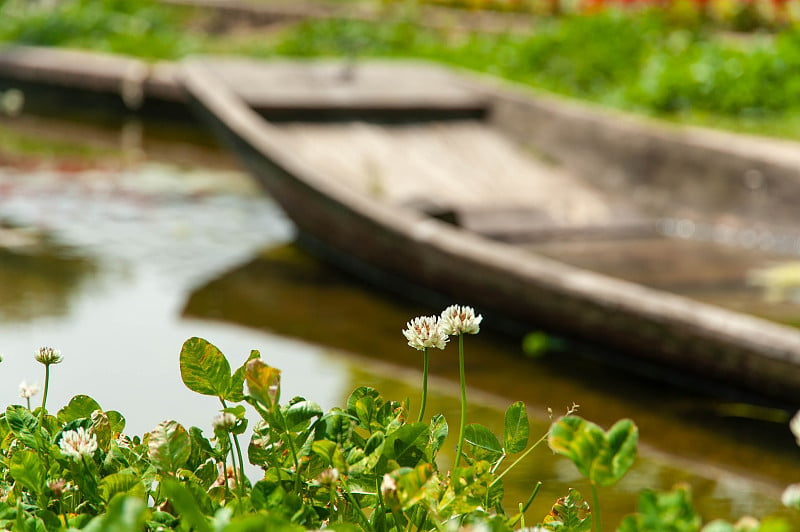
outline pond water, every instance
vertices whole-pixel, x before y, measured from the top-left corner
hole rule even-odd
[[[42,368],[32,359],[35,349],[46,344],[62,350],[66,360],[54,368],[49,406],[54,410],[79,393],[91,395],[104,407],[125,413],[128,433],[141,434],[167,418],[208,430],[217,407],[215,400],[190,393],[180,382],[177,357],[183,340],[200,335],[215,344],[236,364],[257,348],[268,363],[283,369],[283,398],[301,394],[328,408],[341,403],[356,385],[372,385],[389,398],[419,400],[420,354],[406,346],[400,331],[411,317],[440,311],[382,293],[312,259],[293,246],[294,228],[277,207],[208,140],[188,130],[168,131],[137,122],[102,126],[24,116],[0,122],[0,355],[0,401],[19,404],[18,383],[23,380],[42,383]],[[557,349],[547,357],[524,358],[519,339],[496,335],[488,328],[467,342],[467,373],[470,401],[469,420],[501,430],[503,408],[518,399],[527,402],[535,435],[547,429],[549,407],[558,415],[576,402],[584,416],[606,427],[622,417],[634,418],[641,430],[641,458],[622,484],[600,493],[609,527],[635,508],[635,493],[645,486],[664,490],[681,481],[691,485],[698,508],[706,519],[782,513],[778,497],[786,484],[800,480],[800,452],[786,426],[789,412],[745,404],[736,398],[629,374],[590,355],[592,350]],[[526,499],[536,480],[545,483],[529,515],[543,517],[553,500],[573,487],[590,492],[571,464],[542,449],[534,453],[508,478],[506,499],[511,507]],[[428,410],[443,412],[454,425],[458,417],[457,362],[452,349],[431,357],[433,391]]]

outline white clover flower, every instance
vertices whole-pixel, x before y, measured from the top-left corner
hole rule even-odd
[[[797,444],[800,445],[800,411],[798,411],[793,417],[789,423],[789,427],[796,439]]]
[[[59,443],[62,453],[76,460],[80,460],[84,456],[90,457],[97,450],[97,440],[95,435],[87,431],[81,426],[76,430],[69,430],[64,432]]]
[[[781,501],[784,506],[791,508],[800,510],[800,484],[792,484],[786,487],[781,497]]]
[[[427,316],[423,317],[418,317],[407,323],[406,328],[402,333],[408,341],[408,345],[418,350],[422,350],[433,347],[433,348],[444,349],[449,338],[442,328],[440,320],[434,316]]]
[[[388,497],[396,495],[397,489],[397,485],[395,480],[388,474],[384,474],[380,488],[381,493],[384,497]]]
[[[317,478],[317,482],[321,485],[330,486],[336,483],[339,477],[339,473],[338,469],[334,468],[329,468],[324,470],[319,474]]]
[[[215,431],[219,430],[229,432],[235,427],[237,423],[237,419],[235,415],[228,412],[222,412],[216,416],[212,421],[212,426]]]
[[[130,438],[126,434],[119,433],[116,437],[115,441],[118,447],[121,448],[130,449],[132,442]]]
[[[35,359],[39,362],[45,365],[58,364],[63,360],[60,350],[49,347],[41,347],[35,354]]]
[[[20,397],[24,399],[29,399],[38,393],[40,389],[38,385],[34,383],[30,384],[25,381],[22,381],[19,386],[20,393]]]
[[[442,312],[441,317],[442,326],[446,334],[450,335],[471,334],[477,334],[479,331],[479,326],[483,318],[480,314],[476,316],[474,309],[468,306],[451,305]]]

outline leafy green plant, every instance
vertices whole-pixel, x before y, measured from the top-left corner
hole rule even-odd
[[[600,518],[600,507],[597,487],[610,486],[618,482],[627,472],[635,461],[638,439],[638,429],[631,420],[621,420],[605,433],[600,427],[577,416],[569,415],[556,421],[550,430],[549,441],[550,448],[557,453],[567,457],[575,464],[581,474],[591,482],[594,506],[593,517],[595,531],[599,532],[602,528]]]
[[[47,46],[69,46],[93,49],[108,52],[122,53],[151,58],[174,58],[189,53],[193,45],[192,39],[188,38],[176,29],[181,18],[176,10],[159,4],[153,0],[59,0],[54,2],[45,0],[3,0],[0,4],[0,41]]]
[[[92,398],[79,394],[54,415],[47,411],[45,396],[39,408],[11,404],[0,416],[0,528],[22,531],[138,531],[142,530],[221,531],[333,529],[338,531],[453,530],[470,526],[500,532],[526,527],[526,516],[542,482],[533,483],[530,497],[509,515],[503,503],[503,478],[547,439],[552,450],[570,459],[592,485],[592,505],[572,488],[532,530],[583,532],[600,528],[597,488],[617,483],[631,467],[636,457],[637,429],[630,420],[619,421],[608,432],[576,415],[573,407],[533,444],[525,404],[517,401],[507,408],[500,437],[481,424],[465,424],[463,409],[457,445],[459,459],[450,470],[443,470],[438,459],[450,432],[442,414],[426,417],[423,410],[410,422],[410,402],[386,399],[376,389],[365,386],[354,389],[343,406],[326,411],[303,396],[281,401],[281,371],[263,361],[258,351],[252,351],[236,370],[216,347],[200,337],[186,340],[179,356],[181,378],[190,390],[219,399],[220,409],[213,421],[213,436],[168,419],[141,437],[124,435],[125,419],[118,411],[106,411]],[[668,493],[642,492],[638,513],[628,516],[619,527],[620,532],[695,531],[702,525],[691,505],[688,489],[680,488]],[[409,321],[406,337],[412,347],[444,346],[446,334],[458,334],[463,404],[464,335],[477,333],[481,318],[469,307],[452,306],[438,317]],[[782,520],[746,520],[733,524],[717,521],[707,524],[703,532],[758,530],[762,532],[784,532]],[[259,478],[247,478],[240,438],[249,426],[248,411],[256,414],[246,454],[250,463],[260,469]],[[51,366],[63,360],[57,349],[41,348],[35,358],[45,366],[45,390],[49,382]],[[792,486],[784,497],[788,505],[796,505],[798,488]],[[800,434],[800,416],[791,426]]]

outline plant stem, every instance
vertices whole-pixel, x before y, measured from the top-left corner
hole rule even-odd
[[[421,518],[418,520],[418,524],[417,529],[419,531],[425,530],[424,529],[428,514],[428,510],[427,509],[423,509],[421,514]]]
[[[524,528],[524,512],[529,508],[533,501],[536,497],[542,485],[542,481],[538,481],[534,489],[525,504],[520,503],[519,506],[520,510],[518,515],[509,522],[509,526],[515,526],[518,522],[522,522],[522,528]]]
[[[593,502],[592,515],[594,527],[594,532],[602,532],[602,525],[601,520],[599,498],[597,488],[593,482],[591,485]]]
[[[45,364],[45,377],[43,394],[42,401],[40,409],[39,418],[39,423],[40,427],[42,426],[44,417],[45,410],[49,387],[50,368],[50,364]]]
[[[237,485],[241,486],[240,491],[240,495],[244,495],[244,468],[243,457],[240,445],[237,434],[232,434],[234,444],[238,458],[239,464],[239,476],[237,480]],[[224,399],[220,398],[223,408],[227,408],[227,405]],[[235,461],[233,457],[231,461]]]
[[[418,422],[422,422],[424,417],[427,399],[428,374],[429,368],[429,352],[427,346],[423,352],[423,375],[422,396]]]
[[[231,449],[231,463],[233,470],[234,477],[238,493],[239,491],[240,496],[243,495],[241,485],[242,487],[242,478],[243,472],[240,470],[237,471],[236,459]],[[227,485],[227,468],[225,465],[225,469],[223,475]],[[231,443],[230,443],[232,435],[228,434],[228,444],[232,449]],[[224,462],[227,463],[227,460]]]
[[[497,482],[501,480],[506,474],[523,460],[528,454],[542,443],[548,436],[550,432],[546,432],[541,438],[530,447],[522,454],[510,465],[500,474],[497,476],[490,486],[493,486]]]
[[[351,503],[356,510],[358,516],[364,525],[366,530],[370,531],[374,531],[374,528],[364,513],[359,503],[358,502],[349,490],[345,488],[343,491],[346,497]]]
[[[336,483],[329,484],[329,500],[330,508],[329,521],[332,523],[338,522],[337,508],[336,501]]]
[[[284,430],[284,435],[288,444],[295,469],[295,491],[300,492],[300,483],[301,481],[299,468],[299,463],[292,435],[286,427],[286,422],[285,417],[280,409],[280,405],[276,405],[275,412],[279,417]]]
[[[455,461],[455,467],[458,467],[460,463],[462,453],[466,420],[466,407],[467,409],[466,396],[465,369],[464,364],[463,334],[458,334],[459,344],[459,367],[461,394],[461,413],[459,434],[459,438],[457,448],[457,453]]]

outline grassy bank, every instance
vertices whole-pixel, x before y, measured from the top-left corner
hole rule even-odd
[[[213,36],[204,32],[199,11],[162,5],[152,1],[114,0],[70,0],[54,3],[43,0],[6,0],[0,4],[0,42],[77,47],[154,58],[176,59],[195,52],[223,52],[262,56],[338,56],[424,58],[484,72],[570,97],[673,121],[800,139],[800,79],[795,74],[800,67],[800,30],[789,28],[777,33],[722,33],[718,26],[653,10],[623,13],[610,11],[595,14],[531,18],[531,31],[486,34],[465,30],[456,24],[432,27],[420,24],[421,16],[413,9],[396,9],[379,23],[353,20],[311,20],[279,29],[261,29]]]
[[[800,66],[800,32],[793,30],[773,35],[723,35],[701,26],[676,25],[655,11],[635,15],[609,12],[592,16],[576,16],[541,20],[525,35],[460,34],[443,30],[422,29],[412,21],[397,21],[379,26],[359,21],[321,21],[307,22],[288,31],[271,47],[262,47],[261,52],[296,56],[341,55],[354,50],[365,56],[428,58],[491,74],[571,97],[677,121],[800,138],[800,80],[794,74]]]

